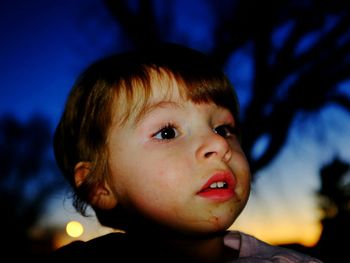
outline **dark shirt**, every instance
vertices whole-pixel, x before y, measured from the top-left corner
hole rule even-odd
[[[104,262],[101,260],[112,260],[112,262],[141,262],[194,263],[195,261],[183,255],[162,243],[154,241],[152,237],[134,236],[121,233],[111,233],[85,242],[81,241],[75,241],[67,245],[60,248],[52,253],[49,262],[56,262],[65,263],[72,260],[76,262]],[[250,235],[237,231],[229,231],[224,237],[223,241],[226,246],[231,249],[231,256],[224,262],[265,263],[271,262],[300,263],[321,263],[320,260],[292,250],[277,246],[270,245]]]
[[[86,241],[74,241],[56,250],[50,254],[49,262],[59,262],[61,263],[72,262],[104,262],[101,260],[112,260],[112,262],[151,262],[172,262],[193,262],[184,260],[184,257],[171,253],[170,250],[158,243],[152,241],[152,237],[145,238],[143,237],[139,239],[130,237],[129,235],[121,233],[111,233]],[[148,239],[148,242],[143,241]],[[142,239],[143,242],[139,241]]]

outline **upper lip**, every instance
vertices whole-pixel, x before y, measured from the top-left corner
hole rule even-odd
[[[226,188],[229,189],[234,189],[236,184],[236,180],[233,174],[229,171],[220,171],[218,172],[217,172],[209,178],[201,188],[198,193],[210,188],[210,185],[217,182],[225,182],[227,186]]]

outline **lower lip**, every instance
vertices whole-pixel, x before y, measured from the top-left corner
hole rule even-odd
[[[198,195],[204,198],[219,202],[223,202],[231,199],[234,195],[234,190],[232,189],[211,189],[213,190],[208,190],[198,193]]]

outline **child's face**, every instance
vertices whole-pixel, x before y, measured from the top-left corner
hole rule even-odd
[[[207,233],[227,229],[242,211],[248,199],[250,188],[250,173],[248,164],[234,131],[235,121],[229,110],[219,107],[212,103],[204,104],[196,104],[181,97],[175,88],[170,97],[170,100],[162,101],[164,96],[158,89],[154,89],[150,101],[151,105],[137,121],[132,119],[122,126],[118,125],[112,125],[109,135],[110,168],[112,179],[111,188],[118,203],[136,209],[144,215],[158,222],[184,233]]]

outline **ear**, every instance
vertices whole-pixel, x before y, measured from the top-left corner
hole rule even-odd
[[[90,204],[94,207],[101,209],[106,210],[114,208],[117,204],[117,199],[107,182],[104,182],[95,186],[90,194]],[[80,162],[75,166],[74,175],[75,183],[78,188],[85,180],[88,175],[91,171],[91,166],[92,166],[90,162]]]

